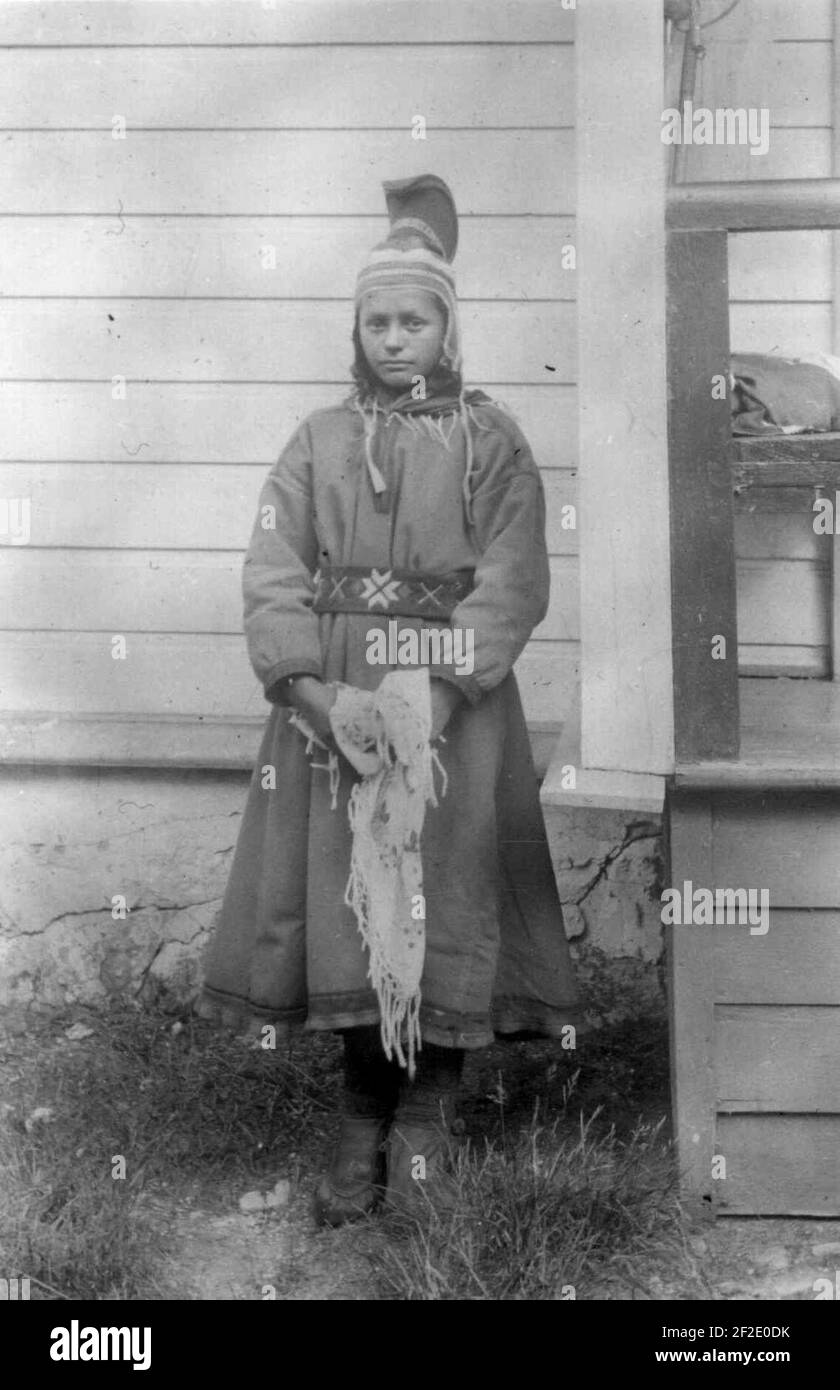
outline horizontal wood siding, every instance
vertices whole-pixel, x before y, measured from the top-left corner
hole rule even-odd
[[[717,1130],[718,1151],[726,1160],[726,1180],[716,1183],[719,1212],[729,1214],[838,1217],[838,1153],[840,1149],[840,1117],[801,1114],[779,1115],[739,1115],[720,1115]]]
[[[404,0],[375,0],[363,5],[349,4],[347,0],[262,0],[251,4],[236,0],[95,0],[62,0],[58,3],[40,3],[36,11],[30,4],[6,3],[0,11],[0,44],[14,46],[170,46],[300,44],[320,46],[392,43],[497,42],[538,43],[573,40],[574,14],[555,0],[518,0],[517,5],[488,5],[486,0],[460,0],[456,6],[428,1],[407,5]],[[768,0],[774,10],[780,10],[786,0]],[[823,10],[830,0],[813,0]]]
[[[262,463],[267,470],[279,451],[277,440],[285,440],[307,414],[341,395],[341,384],[320,384],[131,382],[125,399],[113,399],[111,382],[0,382],[0,459],[8,461],[84,462],[201,463]],[[544,468],[572,471],[575,465],[575,394],[572,385],[564,388],[509,385],[497,394],[518,419],[527,423],[529,440]]]
[[[749,936],[749,928],[729,929],[725,927],[715,933],[712,945],[714,967],[713,996],[719,1005],[808,1005],[837,1006],[840,1001],[840,910],[773,909],[770,929],[765,936]]]
[[[680,1127],[680,1158],[695,1194],[707,1196],[720,1213],[840,1216],[840,1073],[837,1063],[840,1047],[840,809],[836,794],[768,792],[751,795],[732,790],[727,792],[676,792],[672,800],[670,881],[680,889],[743,889],[768,893],[769,914],[761,921],[706,924],[690,921],[671,927],[672,997],[689,998],[702,1030],[676,1012],[673,1017],[677,1115],[696,1117]],[[712,1156],[725,1159],[726,1171],[712,1179]],[[817,723],[810,737],[820,737]]]
[[[263,476],[303,416],[342,397],[348,380],[353,287],[358,264],[385,229],[381,180],[431,169],[450,181],[462,218],[457,269],[468,374],[516,413],[544,471],[553,580],[551,609],[519,664],[527,713],[533,725],[562,722],[573,706],[579,629],[576,531],[565,528],[562,508],[576,502],[575,287],[560,258],[574,236],[573,15],[554,0],[508,5],[277,0],[277,4],[103,3],[0,4],[0,117],[4,155],[0,213],[0,496],[31,499],[32,538],[0,552],[2,703],[7,712],[248,718],[264,710],[241,639],[240,565]],[[126,636],[128,660],[111,660],[110,636]],[[411,138],[416,116],[427,121],[426,140]]]
[[[795,148],[801,156],[796,168],[786,168],[783,177],[829,176],[833,171],[833,19],[831,3],[801,3],[784,8],[744,3],[709,34],[708,58],[700,64],[696,105],[768,107],[771,126],[769,155],[755,157],[743,148],[695,148],[689,152],[687,178],[769,178]],[[752,560],[738,543],[739,670],[746,676],[792,675],[825,678],[831,675],[831,606],[829,542],[815,536],[813,552],[806,556],[799,549],[802,517],[754,516],[750,530],[754,546],[763,534],[773,541],[773,560]],[[830,231],[730,235],[730,332],[732,352],[773,352],[791,355],[833,351],[834,318],[833,245]]]
[[[768,890],[772,910],[813,908],[832,909],[840,908],[840,802],[830,796],[804,795],[775,798],[718,797],[712,809],[714,883],[723,886],[749,886]],[[840,953],[840,939],[835,948]],[[819,739],[818,727],[813,736]]]
[[[572,45],[464,44],[435,43],[423,46],[411,41],[391,45],[384,66],[381,46],[254,46],[233,52],[229,47],[139,47],[110,49],[106,63],[97,48],[0,51],[0,125],[15,128],[25,110],[27,127],[62,130],[68,127],[67,87],[72,81],[72,116],[75,128],[110,132],[115,115],[122,115],[131,130],[268,129],[366,131],[398,128],[406,124],[406,112],[425,113],[432,127],[553,127],[574,125],[573,52]]]
[[[117,296],[174,298],[199,295],[271,300],[350,300],[353,294],[356,269],[381,231],[381,216],[345,217],[338,248],[335,228],[316,216],[183,218],[136,216],[122,222],[109,216],[18,216],[3,226],[3,258],[0,264],[0,291],[5,295],[44,297]],[[575,276],[561,269],[562,248],[573,241],[573,221],[538,215],[528,218],[527,236],[523,236],[523,219],[512,214],[462,219],[459,235],[458,294],[465,300],[574,300]],[[266,265],[265,248],[273,248],[276,265]]]
[[[840,1007],[773,1007],[718,1005],[715,1020],[717,1105],[721,1112],[799,1112],[840,1114]]]

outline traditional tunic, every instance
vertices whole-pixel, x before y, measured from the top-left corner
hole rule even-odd
[[[422,1038],[444,1046],[476,1048],[503,1034],[559,1035],[565,1024],[579,1022],[577,993],[544,829],[529,741],[512,666],[547,609],[549,582],[542,483],[524,435],[506,413],[476,393],[470,399],[470,419],[447,402],[428,401],[416,415],[390,413],[365,442],[364,418],[350,401],[311,415],[295,433],[264,485],[244,569],[245,628],[251,661],[270,699],[282,699],[277,682],[300,672],[373,690],[391,667],[368,664],[369,633],[386,629],[401,607],[395,572],[440,576],[471,572],[471,589],[446,617],[398,616],[400,630],[433,626],[473,629],[475,667],[470,675],[431,665],[429,673],[452,681],[464,695],[447,725],[438,752],[449,779],[447,795],[427,811],[422,840],[426,941],[420,1020]],[[261,745],[219,922],[206,962],[205,999],[218,1011],[322,1030],[374,1024],[380,1017],[353,911],[344,903],[351,847],[346,801],[358,774],[343,757],[337,807],[332,810],[324,754],[310,754],[284,703],[275,703]],[[315,611],[317,576],[328,569],[351,567],[368,578],[356,591],[355,611]],[[469,505],[465,505],[466,429],[470,429]],[[372,485],[371,452],[386,491],[377,493]],[[274,790],[264,769],[277,770]]]

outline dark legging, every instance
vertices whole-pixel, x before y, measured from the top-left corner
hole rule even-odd
[[[344,1030],[344,1102],[348,1113],[369,1117],[391,1116],[397,1108],[408,1109],[419,1117],[427,1112],[431,1119],[438,1115],[441,1096],[454,1094],[460,1083],[464,1059],[464,1050],[424,1043],[416,1059],[416,1074],[413,1082],[408,1080],[407,1073],[395,1060],[389,1061],[383,1051],[379,1027],[374,1025]]]

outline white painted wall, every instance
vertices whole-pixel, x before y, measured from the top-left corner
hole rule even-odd
[[[4,128],[0,229],[0,496],[32,498],[32,542],[0,551],[2,702],[5,711],[262,719],[267,709],[247,663],[241,632],[239,569],[262,477],[302,415],[342,397],[348,381],[353,284],[360,259],[386,228],[381,180],[430,169],[450,181],[463,219],[458,269],[468,376],[515,410],[545,471],[554,584],[551,610],[519,664],[531,724],[557,727],[574,696],[579,631],[575,533],[560,528],[560,507],[576,498],[574,274],[559,265],[573,215],[573,14],[555,0],[484,4],[420,0],[215,0],[207,2],[42,3],[0,3],[0,128]],[[109,643],[116,632],[127,638],[127,660],[112,661]],[[414,116],[426,117],[427,140],[412,139]],[[115,375],[126,377],[125,399],[111,398]],[[116,119],[125,122],[125,139],[112,139]]]

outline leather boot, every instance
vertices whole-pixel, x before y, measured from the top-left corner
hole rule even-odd
[[[384,1189],[384,1140],[399,1098],[400,1068],[384,1056],[378,1026],[362,1026],[343,1031],[344,1077],[340,1133],[329,1170],[320,1181],[315,1196],[315,1216],[319,1224],[334,1226],[363,1217],[372,1211],[381,1199]]]
[[[386,1148],[387,1170],[387,1185],[385,1203],[387,1210],[405,1215],[421,1215],[432,1204],[439,1210],[451,1204],[452,1196],[445,1177],[454,1153],[453,1125],[455,1118],[455,1093],[441,1093],[436,1098],[434,1107],[406,1103],[400,1106],[392,1124]]]
[[[339,1137],[330,1168],[319,1183],[315,1197],[315,1216],[319,1225],[335,1226],[364,1217],[373,1211],[382,1194],[384,1173],[384,1142],[389,1122],[387,1118],[346,1115],[342,1116]]]
[[[452,1204],[452,1188],[446,1181],[446,1171],[454,1154],[453,1127],[464,1059],[464,1051],[426,1043],[418,1056],[416,1077],[413,1082],[403,1079],[398,1107],[395,1114],[387,1147],[387,1165],[388,1177],[385,1204],[389,1210],[418,1216],[428,1209],[431,1202],[438,1210]]]

